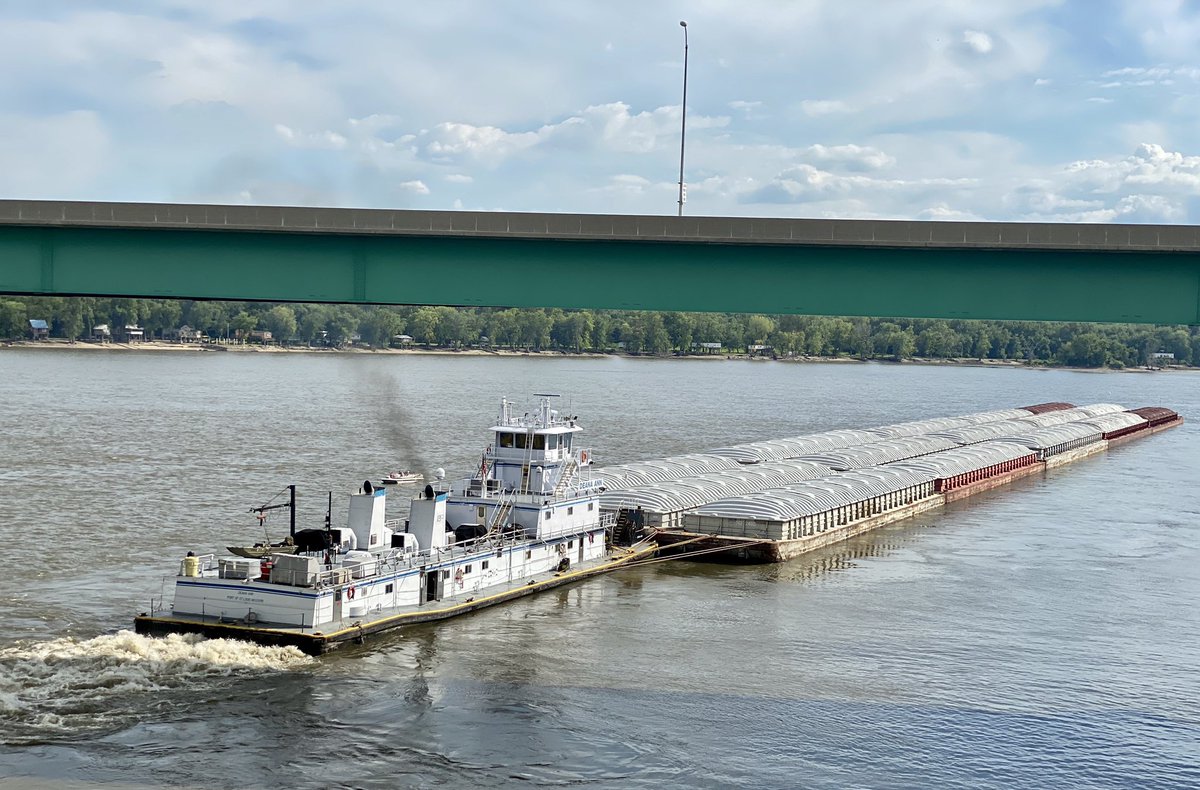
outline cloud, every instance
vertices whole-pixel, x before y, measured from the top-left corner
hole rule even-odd
[[[1066,166],[1065,171],[1072,185],[1098,193],[1118,192],[1131,185],[1143,192],[1151,188],[1176,194],[1181,193],[1200,195],[1200,156],[1189,156],[1180,152],[1168,151],[1158,144],[1144,143],[1130,156],[1117,161],[1096,160],[1076,161]]]
[[[852,108],[845,102],[840,100],[803,100],[801,103],[801,108],[804,113],[812,117],[818,117],[853,112]]]
[[[470,184],[475,180],[469,175],[458,173],[444,175],[444,180],[450,183],[461,184]]]
[[[966,30],[963,34],[963,42],[967,49],[979,55],[985,55],[991,52],[994,45],[991,36],[983,32],[972,30]]]
[[[829,146],[815,144],[805,149],[804,153],[810,158],[818,162],[835,163],[852,170],[876,170],[888,167],[895,162],[894,158],[880,150],[869,146],[862,146],[851,144]]]
[[[971,186],[976,182],[972,179],[952,178],[881,179],[859,175],[842,175],[819,169],[809,164],[800,164],[778,173],[766,184],[742,196],[742,201],[750,203],[802,203],[833,198],[856,197],[881,192],[927,193],[930,189],[951,190]]]
[[[275,124],[274,129],[277,135],[294,147],[303,148],[341,150],[347,146],[347,138],[339,133],[327,130],[319,133],[298,133],[286,125],[282,124]]]
[[[759,109],[763,106],[763,102],[759,101],[735,100],[729,102],[727,106],[736,111],[740,111],[744,117],[748,118],[756,116]]]
[[[418,195],[429,195],[431,192],[427,185],[421,180],[404,181],[397,185],[399,189]]]
[[[520,150],[536,145],[539,139],[538,132],[523,132],[513,133],[491,126],[475,126],[465,123],[445,122],[436,125],[432,130],[418,135],[420,149],[425,157],[434,161],[451,162],[466,158],[494,164]]]

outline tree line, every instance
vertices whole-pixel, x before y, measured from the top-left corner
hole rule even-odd
[[[342,346],[356,344],[377,348],[395,345],[398,334],[411,336],[415,345],[454,348],[485,346],[509,349],[641,354],[744,353],[751,350],[780,357],[797,356],[826,357],[1020,360],[1024,362],[1092,367],[1147,366],[1159,361],[1155,354],[1172,354],[1175,364],[1200,366],[1200,338],[1195,327],[1003,321],[910,319],[636,311],[295,304],[83,297],[0,297],[0,339],[30,337],[29,319],[47,320],[52,338],[87,339],[96,325],[141,325],[147,338],[165,338],[185,324],[218,341],[245,338],[254,330],[267,330],[281,344]],[[719,343],[720,349],[701,347]]]

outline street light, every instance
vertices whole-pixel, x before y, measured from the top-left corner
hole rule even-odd
[[[678,22],[683,29],[685,38],[683,84],[683,101],[681,109],[681,140],[678,209],[678,216],[682,216],[685,197],[684,170],[684,148],[686,127],[687,68],[688,42],[686,21]]]

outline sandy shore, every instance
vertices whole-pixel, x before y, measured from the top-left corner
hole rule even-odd
[[[149,341],[133,343],[74,341],[53,338],[39,341],[27,340],[0,342],[0,349],[74,350],[79,351],[151,353],[167,352],[184,353],[223,353],[314,354],[477,356],[506,357],[528,357],[535,356],[585,359],[619,355],[596,352],[528,351],[505,349],[396,348],[376,349],[357,347],[331,348],[296,347],[231,343],[182,343],[166,341]],[[1094,373],[1136,372],[1141,373],[1175,372],[1193,370],[1185,367],[1159,368],[1134,367],[1121,369],[1099,368],[1083,368],[1026,362],[1018,360],[997,360],[966,358],[936,359],[907,359],[900,362],[884,359],[865,360],[849,357],[825,357],[803,356],[775,359],[768,357],[750,357],[744,354],[705,354],[682,357],[668,356],[654,357],[629,355],[630,359],[746,360],[766,362],[836,364],[864,364],[871,362],[882,364],[1073,370]]]

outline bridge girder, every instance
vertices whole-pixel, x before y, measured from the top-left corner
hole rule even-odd
[[[1067,225],[651,217],[17,201],[0,201],[0,293],[342,303],[585,308],[1185,324],[1200,324],[1200,229],[1189,226]]]

